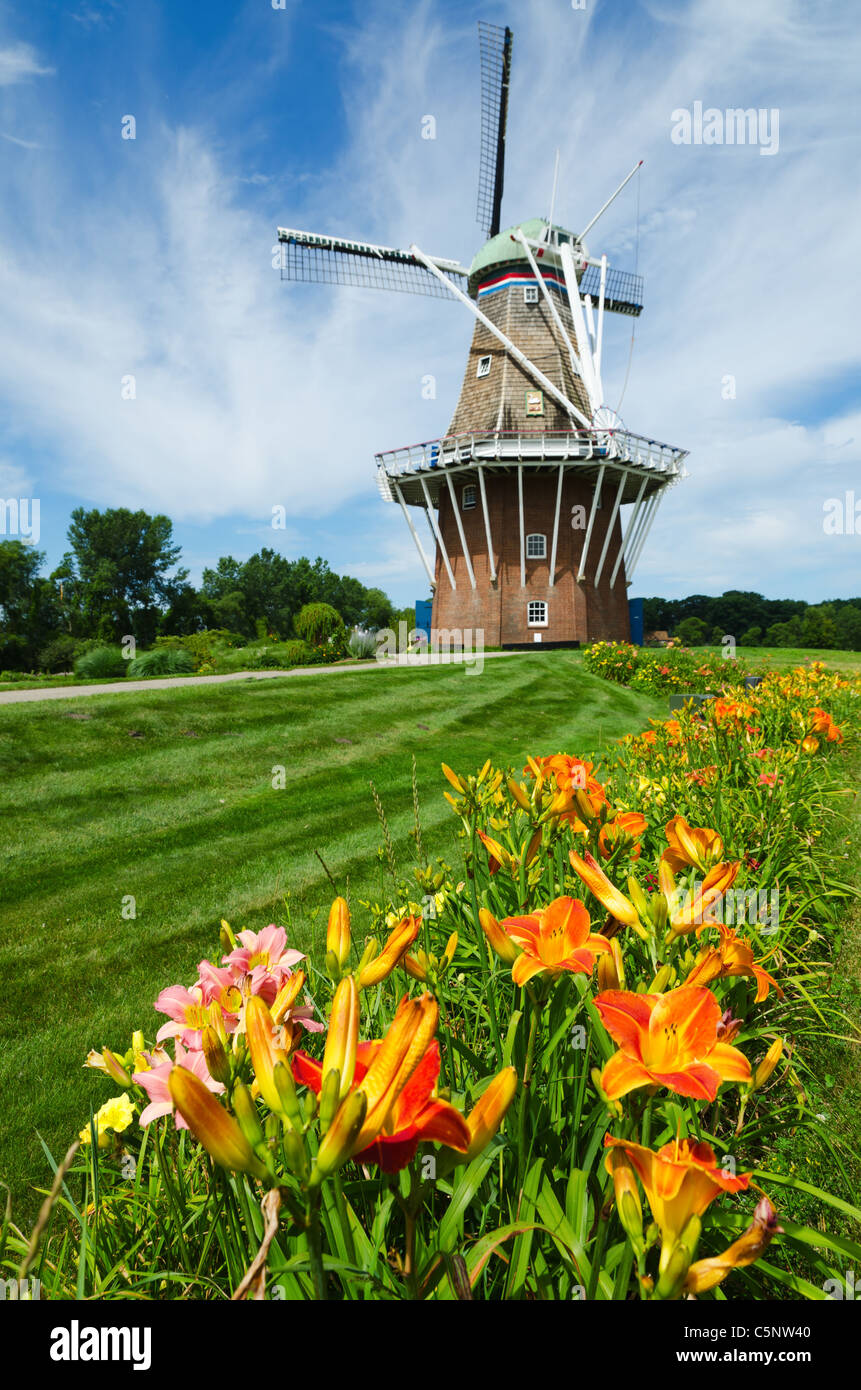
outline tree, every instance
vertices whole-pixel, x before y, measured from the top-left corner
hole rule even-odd
[[[743,647],[754,647],[759,646],[762,636],[762,629],[758,626],[754,626],[743,632],[739,640],[739,645]]]
[[[850,603],[842,606],[836,616],[835,621],[835,631],[838,647],[845,650],[861,651],[861,607]]]
[[[160,614],[187,579],[186,569],[168,577],[180,557],[180,546],[172,544],[172,524],[168,517],[120,508],[103,511],[74,509],[68,533],[72,553],[65,558],[75,584],[77,611],[75,621],[83,634],[113,641],[132,634],[145,645],[154,638]]]
[[[62,617],[55,585],[48,579],[39,576],[39,571],[45,560],[45,554],[19,540],[0,540],[0,669],[30,669],[38,666],[39,652],[61,629]]]
[[[677,625],[674,633],[685,645],[692,646],[703,645],[708,629],[707,624],[700,618],[693,616],[684,617]]]

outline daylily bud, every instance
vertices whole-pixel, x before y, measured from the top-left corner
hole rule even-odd
[[[132,1086],[132,1079],[128,1072],[115,1055],[105,1047],[102,1054],[106,1072],[117,1085],[127,1089]]]
[[[442,966],[447,969],[450,964],[456,952],[458,941],[458,932],[452,932],[446,945],[443,956]]]
[[[755,1069],[752,1080],[752,1091],[760,1088],[769,1079],[776,1067],[782,1054],[784,1045],[782,1039],[777,1039],[772,1043],[765,1056]]]
[[[767,1197],[763,1197],[756,1207],[752,1221],[743,1234],[720,1255],[698,1261],[690,1266],[685,1282],[685,1292],[695,1295],[709,1290],[721,1282],[733,1268],[746,1266],[754,1263],[766,1249],[775,1235],[782,1233],[782,1228],[778,1225],[775,1211]]]
[[[648,993],[662,993],[670,982],[673,972],[672,968],[668,963],[660,967],[650,984],[648,988]]]
[[[255,1149],[266,1141],[254,1101],[248,1088],[241,1082],[237,1082],[233,1089],[232,1096],[232,1103],[234,1112],[244,1135]]]
[[[309,1186],[316,1187],[350,1157],[354,1142],[364,1122],[367,1110],[367,1099],[363,1091],[352,1091],[342,1103],[321,1142],[316,1161],[309,1182]]]
[[[617,1148],[608,1153],[606,1163],[613,1179],[615,1197],[617,1209],[621,1223],[629,1238],[636,1254],[641,1255],[644,1248],[642,1217],[642,1207],[634,1169],[626,1154]]]
[[[321,1134],[325,1134],[329,1127],[338,1107],[340,1095],[340,1073],[336,1067],[327,1071],[323,1078],[319,1099],[319,1110]]]
[[[529,842],[525,857],[525,862],[528,866],[532,862],[540,847],[542,838],[542,828],[539,826],[533,834]]]
[[[405,953],[400,963],[410,977],[422,983],[427,982],[428,958],[424,951],[419,951],[415,957]]]
[[[281,1024],[295,1002],[305,983],[305,972],[300,970],[293,973],[277,993],[271,1008],[272,1019],[275,1024]]]
[[[488,758],[477,776],[476,783],[479,787],[483,783],[492,766],[492,762],[490,758]]]
[[[294,1129],[284,1131],[282,1142],[285,1160],[291,1172],[301,1180],[306,1176],[308,1162],[306,1145],[303,1135]]]
[[[334,952],[341,970],[349,959],[351,948],[351,936],[349,908],[344,898],[338,897],[333,902],[329,913],[326,946],[328,951]]]
[[[132,1053],[136,1055],[144,1052],[145,1048],[145,1041],[143,1032],[140,1030],[135,1030],[132,1035]]]
[[[487,940],[497,956],[506,964],[512,964],[520,954],[520,949],[499,924],[497,920],[487,909],[481,908],[479,912],[480,924]]]
[[[421,926],[420,917],[409,916],[402,919],[391,931],[379,954],[367,964],[360,968],[357,977],[358,989],[373,987],[392,972],[417,936]]]
[[[372,937],[367,944],[355,973],[357,980],[366,968],[377,956],[379,952],[379,942],[376,937]]]
[[[277,1062],[287,1063],[287,1054],[277,1047],[274,1037],[272,1015],[264,1000],[258,995],[251,995],[247,1001],[245,1010],[246,1036],[256,1080],[262,1095],[270,1109],[278,1113],[282,1107],[281,1098],[274,1081],[273,1070]]]
[[[522,809],[528,812],[533,808],[529,797],[525,789],[512,778],[507,779],[507,786],[510,793],[513,798]]]
[[[597,978],[600,991],[624,989],[625,985],[625,978],[621,951],[618,941],[615,937],[610,940],[610,951],[605,953],[598,957],[597,966]]]
[[[221,946],[225,953],[229,953],[237,948],[238,943],[236,937],[227,921],[222,918],[219,936]]]
[[[339,1076],[338,1100],[343,1098],[350,1088],[354,1074],[358,1041],[359,1019],[359,990],[354,976],[348,975],[341,980],[337,987],[333,1000],[322,1066],[322,1075],[324,1086],[328,1072],[337,1070]]]
[[[591,801],[585,790],[579,789],[574,792],[574,800],[580,813],[587,821],[596,819],[596,814]]]
[[[467,791],[467,785],[447,764],[443,763],[442,768],[443,774],[455,790],[463,794]]]
[[[202,1049],[207,1068],[212,1078],[227,1086],[231,1079],[231,1069],[227,1054],[221,1041],[215,1029],[208,1024],[202,1031]]]
[[[509,1066],[496,1075],[491,1081],[466,1119],[470,1135],[469,1147],[463,1157],[463,1161],[469,1162],[485,1149],[497,1132],[516,1093],[518,1081],[515,1067]]]
[[[273,1078],[280,1100],[280,1112],[294,1128],[301,1129],[303,1124],[303,1118],[292,1072],[288,1063],[280,1061],[275,1064],[273,1071]]]
[[[193,1134],[220,1166],[232,1171],[245,1171],[259,1178],[267,1177],[267,1170],[258,1158],[236,1121],[221,1105],[197,1076],[181,1066],[174,1066],[168,1076],[168,1086],[173,1103],[183,1116]]]
[[[628,892],[631,899],[638,912],[640,918],[648,920],[650,915],[650,905],[647,897],[638,881],[631,875],[627,881]]]

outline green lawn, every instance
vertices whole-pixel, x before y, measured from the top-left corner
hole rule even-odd
[[[305,676],[0,707],[0,797],[5,827],[0,864],[0,957],[4,998],[0,1018],[0,1094],[3,1108],[0,1178],[12,1186],[19,1218],[37,1205],[27,1185],[45,1184],[50,1174],[35,1131],[59,1154],[107,1092],[101,1079],[81,1067],[90,1046],[126,1046],[131,1029],[142,1024],[150,1037],[161,1020],[150,1007],[161,987],[193,978],[199,958],[218,953],[218,924],[223,915],[237,928],[285,922],[288,894],[293,943],[302,948],[323,931],[332,891],[314,851],[319,849],[342,892],[349,876],[351,901],[378,896],[380,832],[367,784],[373,779],[383,799],[401,862],[408,866],[412,823],[411,756],[416,757],[426,849],[432,854],[455,854],[455,820],[444,800],[440,761],[474,770],[488,757],[520,767],[527,753],[590,752],[666,713],[666,703],[589,676],[576,653],[550,652],[488,661],[481,676],[455,666]],[[272,769],[286,766],[287,789],[272,790]],[[136,920],[121,916],[126,894],[136,898]],[[366,927],[357,910],[357,936]]]
[[[789,668],[821,660],[830,670],[841,670],[853,675],[861,670],[861,652],[832,649],[820,649],[749,647],[738,646],[735,651],[738,657],[753,668],[760,668],[764,670]],[[721,655],[724,649],[718,645],[695,649]]]

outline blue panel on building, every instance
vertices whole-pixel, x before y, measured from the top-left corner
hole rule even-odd
[[[428,640],[430,642],[432,615],[432,602],[428,600],[420,600],[416,601],[415,608],[416,619],[415,626],[417,630],[426,632]]]
[[[642,646],[644,641],[644,598],[639,598],[629,599],[629,616],[631,636],[631,642],[638,646]]]

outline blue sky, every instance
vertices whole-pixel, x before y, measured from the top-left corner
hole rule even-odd
[[[405,295],[282,283],[270,260],[278,223],[345,234],[469,261],[483,239],[474,219],[479,134],[477,18],[512,24],[515,41],[503,225],[548,212],[555,146],[562,150],[556,220],[581,227],[640,157],[638,234],[636,179],[589,237],[590,249],[627,268],[637,255],[647,291],[620,413],[630,430],[690,448],[689,477],[665,498],[631,591],[675,596],[734,587],[815,600],[861,592],[861,534],[825,535],[823,503],[860,487],[861,398],[857,314],[860,30],[854,5],[833,0],[585,0],[531,0],[527,6],[449,3],[248,3],[160,4],[142,0],[40,0],[39,6],[0,3],[0,497],[39,497],[42,549],[57,563],[73,506],[135,506],[170,514],[193,579],[222,553],[245,557],[264,544],[327,561],[406,602],[425,594],[425,578],[400,512],[377,498],[373,452],[445,433],[456,401],[472,324],[463,307]],[[673,143],[673,111],[703,107],[778,110],[778,148]],[[604,361],[609,403],[619,404],[631,340],[628,320],[612,319]],[[422,116],[435,115],[437,139],[421,140]],[[287,530],[270,527],[275,505],[287,507]],[[135,376],[135,400],[122,399],[122,378]],[[120,138],[126,115],[135,116],[135,140]],[[426,375],[436,377],[436,399],[422,397]]]

